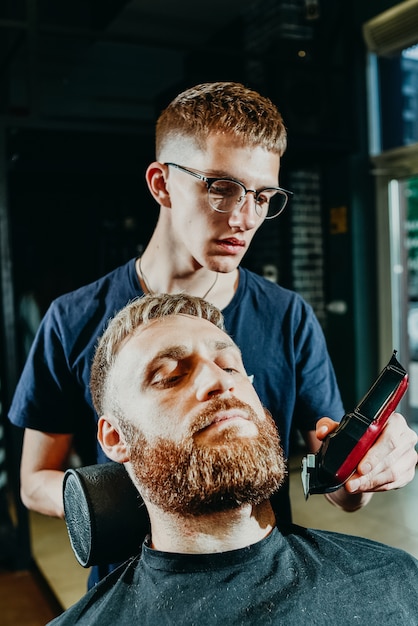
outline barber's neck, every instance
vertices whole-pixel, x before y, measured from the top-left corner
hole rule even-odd
[[[164,220],[160,217],[158,224],[140,260],[137,260],[136,268],[139,280],[144,292],[169,293],[185,292],[195,296],[204,297],[221,309],[225,308],[232,299],[238,286],[239,276],[236,263],[230,261],[225,267],[216,263],[206,266],[200,266],[189,250],[181,242],[173,239],[172,228],[163,227]]]
[[[266,501],[257,506],[245,505],[237,509],[204,515],[183,515],[164,512],[157,508],[147,504],[149,514],[151,522],[151,544],[154,549],[161,551],[177,553],[216,553],[243,548],[261,540],[269,534],[275,525],[275,517],[269,501]]]

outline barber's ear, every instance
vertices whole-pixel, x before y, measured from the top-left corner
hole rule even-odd
[[[167,167],[161,163],[157,162],[153,162],[148,167],[146,171],[146,181],[152,195],[158,204],[171,209],[171,202],[166,183]]]
[[[121,463],[129,461],[126,444],[122,436],[117,428],[109,418],[104,415],[99,418],[98,425],[98,435],[97,433],[98,440],[106,456],[112,460]]]

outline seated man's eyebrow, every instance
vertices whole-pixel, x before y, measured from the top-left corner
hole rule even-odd
[[[190,348],[185,345],[179,344],[177,345],[171,345],[163,348],[152,357],[146,368],[147,373],[152,372],[158,364],[160,362],[166,360],[178,361],[187,357],[191,353]],[[241,357],[241,351],[237,345],[233,341],[225,340],[216,340],[210,343],[210,347],[217,352],[220,352],[224,350],[231,350],[235,351]]]
[[[229,349],[235,350],[239,355],[241,355],[241,351],[237,345],[232,341],[214,341],[213,345],[216,351],[220,351],[224,350]]]
[[[178,360],[186,357],[190,353],[190,349],[185,346],[186,345],[172,345],[162,349],[154,355],[152,359],[149,364],[150,365],[162,360]]]

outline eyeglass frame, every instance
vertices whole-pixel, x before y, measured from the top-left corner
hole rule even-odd
[[[283,206],[278,213],[272,216],[265,216],[264,219],[268,220],[277,217],[282,214],[289,200],[289,195],[292,196],[293,192],[277,186],[265,187],[259,190],[247,189],[244,184],[240,181],[231,177],[208,177],[203,174],[193,171],[178,164],[171,162],[165,162],[164,165],[173,167],[207,183],[207,191],[209,195],[211,186],[218,181],[223,181],[232,182],[239,185],[244,191],[243,199],[241,203],[237,208],[241,208],[248,193],[254,194],[254,199],[256,206],[260,206],[257,200],[258,196],[264,191],[272,189],[281,193],[285,199]],[[234,209],[227,211],[223,211],[215,207],[209,202],[211,209],[219,213],[224,214],[232,213]],[[261,217],[256,208],[257,215]]]

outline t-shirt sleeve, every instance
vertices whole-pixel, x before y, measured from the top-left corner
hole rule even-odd
[[[321,327],[310,305],[304,303],[301,308],[299,320],[294,332],[295,349],[296,383],[297,388],[294,421],[301,430],[314,430],[318,419],[325,416],[329,417],[336,421],[340,421],[344,414],[344,409],[335,373],[327,348],[325,337]]]
[[[74,433],[77,429],[77,425],[88,408],[83,400],[83,389],[77,383],[77,377],[73,375],[75,365],[70,363],[70,349],[64,336],[54,302],[43,319],[36,335],[16,388],[9,412],[9,419],[16,426],[54,433]]]

